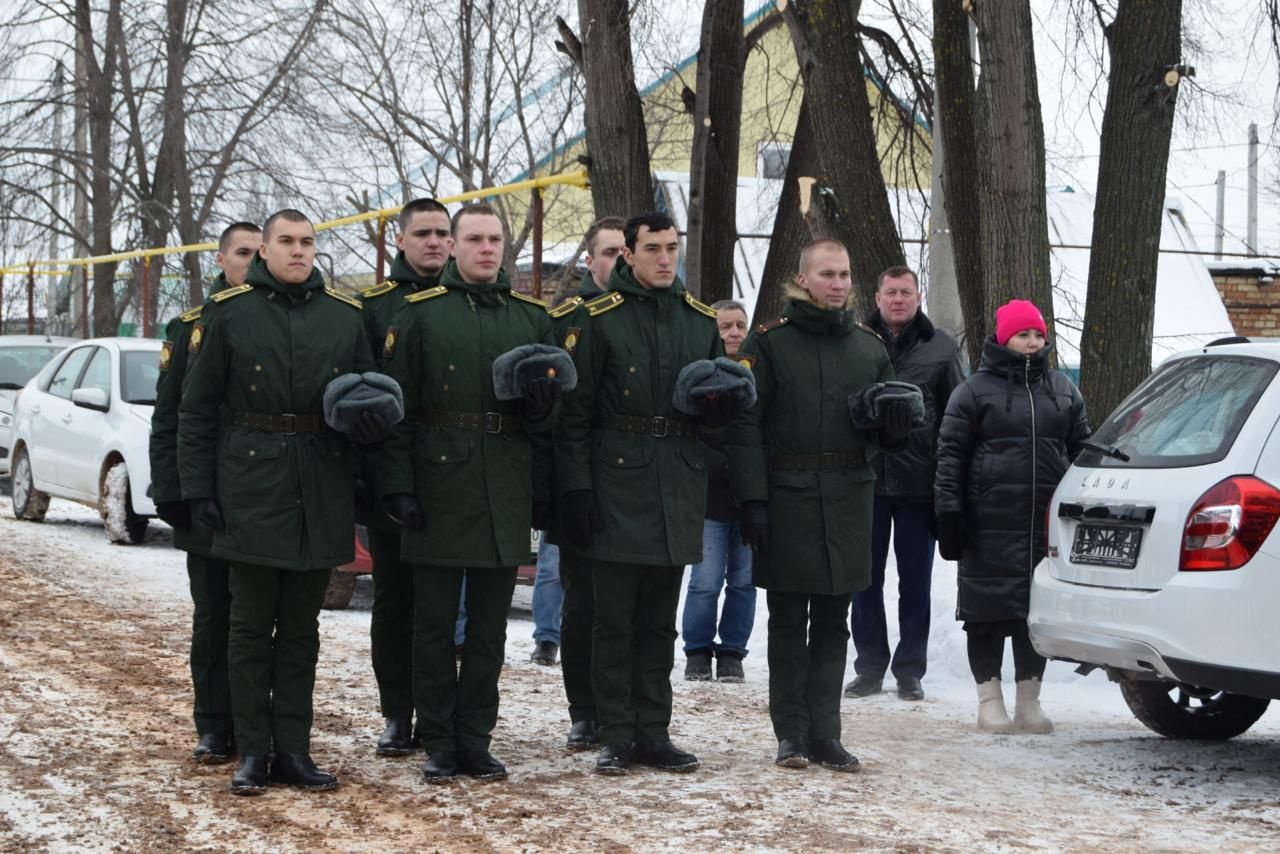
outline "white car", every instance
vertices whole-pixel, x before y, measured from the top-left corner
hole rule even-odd
[[[1167,360],[1103,422],[1057,488],[1048,512],[1048,555],[1034,571],[1029,622],[1033,644],[1044,655],[1106,670],[1139,720],[1158,733],[1174,738],[1225,739],[1246,731],[1280,695],[1280,534],[1275,530],[1280,506],[1280,341],[1255,342],[1234,337]]]
[[[65,498],[99,508],[109,537],[115,543],[141,542],[156,508],[148,496],[150,480],[148,444],[159,366],[160,341],[134,338],[100,338],[80,342],[39,372],[25,387],[17,400],[12,473],[13,513],[18,519],[43,520],[51,497]]]
[[[18,393],[37,372],[77,339],[31,335],[2,335],[0,339],[0,476],[8,475],[10,471],[14,417],[14,401]]]

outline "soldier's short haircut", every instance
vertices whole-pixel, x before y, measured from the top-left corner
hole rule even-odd
[[[594,257],[596,239],[601,231],[609,230],[624,231],[627,222],[622,218],[615,216],[607,216],[599,219],[592,223],[586,232],[584,238],[586,253]]]
[[[273,225],[279,220],[284,220],[290,222],[303,222],[310,223],[310,219],[305,214],[300,211],[295,209],[286,208],[278,211],[269,216],[264,223],[262,229],[264,242],[269,239]]]
[[[917,273],[908,266],[900,265],[895,265],[886,269],[880,273],[877,279],[876,287],[877,293],[881,288],[885,280],[889,278],[897,278],[910,275],[917,290],[919,290],[919,281]]]
[[[398,215],[398,226],[401,233],[407,231],[410,222],[415,214],[423,212],[439,212],[448,217],[448,210],[443,204],[433,198],[423,197],[411,201],[404,205]]]
[[[231,224],[224,229],[219,236],[218,247],[218,252],[225,252],[234,234],[241,232],[257,234],[260,234],[262,230],[257,224],[246,221],[240,221]]]
[[[740,303],[734,300],[726,299],[714,303],[709,307],[718,312],[722,311],[735,310],[747,315],[745,307]]]
[[[651,211],[634,216],[627,220],[624,226],[624,243],[629,250],[634,252],[636,247],[636,241],[641,227],[646,227],[651,232],[657,232],[676,228],[675,222],[665,212]]]
[[[830,246],[838,249],[849,255],[848,250],[844,243],[834,238],[818,238],[811,241],[804,246],[801,251],[799,265],[799,271],[803,273],[806,269],[811,256],[816,249],[825,246]]]
[[[451,222],[451,235],[456,237],[459,223],[464,216],[471,215],[489,215],[498,217],[501,222],[501,217],[495,209],[490,205],[486,203],[474,203],[460,208],[453,216]]]

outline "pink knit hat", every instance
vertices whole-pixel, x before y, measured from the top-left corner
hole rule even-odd
[[[1036,329],[1047,336],[1047,328],[1041,313],[1033,303],[1027,300],[1013,299],[996,310],[996,339],[998,344],[1005,346],[1011,337],[1027,329]]]

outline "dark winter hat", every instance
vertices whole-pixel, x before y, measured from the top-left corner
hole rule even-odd
[[[849,396],[848,403],[851,420],[857,430],[873,430],[880,426],[883,405],[890,401],[907,401],[912,408],[912,428],[923,427],[926,422],[923,396],[918,387],[912,384],[898,381],[892,381],[883,383],[874,383]]]
[[[699,360],[689,364],[678,375],[673,395],[673,404],[677,410],[687,415],[697,416],[703,413],[706,401],[721,394],[730,394],[735,402],[735,408],[739,413],[750,407],[757,398],[754,376],[749,368],[728,358],[719,357],[714,360]]]
[[[335,430],[345,433],[349,431],[361,413],[368,411],[375,412],[383,417],[390,427],[404,419],[404,408],[402,390],[394,379],[384,374],[373,372],[367,372],[362,374],[350,373],[339,376],[328,383],[323,396],[323,410],[326,423]]]
[[[1027,329],[1038,329],[1043,335],[1047,335],[1047,328],[1041,313],[1033,303],[1027,300],[1013,299],[996,310],[996,339],[998,344],[1005,346],[1012,337]]]
[[[577,381],[576,368],[572,359],[566,351],[558,347],[542,344],[526,344],[514,348],[495,359],[492,368],[495,395],[500,400],[515,400],[523,397],[525,385],[532,380],[542,378],[553,379],[566,393],[576,387]]]

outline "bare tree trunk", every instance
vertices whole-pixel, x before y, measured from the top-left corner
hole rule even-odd
[[[588,164],[595,216],[629,216],[653,209],[655,196],[652,181],[646,126],[640,97],[636,85],[631,43],[628,0],[578,0],[581,41],[576,46],[585,81],[585,117]]]
[[[708,0],[704,7],[697,71],[685,262],[687,286],[707,303],[730,298],[733,292],[734,254],[737,236],[736,201],[742,104],[742,75],[745,62],[743,24],[744,0]],[[715,214],[708,223],[708,211]]]
[[[1102,125],[1099,166],[1081,355],[1081,387],[1096,417],[1108,414],[1150,372],[1159,248],[1162,228],[1167,169],[1177,93],[1177,78],[1165,79],[1166,70],[1180,63],[1182,0],[1120,0],[1114,21],[1104,29],[1109,50],[1110,66],[1107,99]]]
[[[797,272],[800,250],[814,237],[800,209],[800,178],[813,175],[818,167],[818,161],[809,114],[810,97],[806,94],[801,101],[795,133],[789,155],[782,192],[776,213],[752,322],[758,325],[780,316],[784,302],[784,286]]]
[[[826,200],[834,236],[844,239],[850,251],[858,310],[864,314],[871,309],[875,281],[882,270],[905,262],[879,161],[877,142],[862,64],[854,58],[862,55],[857,18],[861,0],[793,0],[782,10],[793,40],[810,107],[810,120],[821,171],[818,182],[834,191]]]
[[[953,253],[955,282],[964,322],[963,342],[971,364],[978,364],[989,313],[984,302],[982,267],[981,218],[976,214],[979,196],[979,162],[974,123],[974,85],[970,52],[968,19],[959,4],[950,0],[933,0],[936,112],[942,145],[935,147],[934,158],[940,161],[943,204]]]
[[[976,126],[976,139],[986,139],[989,161],[979,173],[987,186],[980,186],[982,269],[987,315],[1012,298],[1032,300],[1043,313],[1051,340],[1054,334],[1045,188],[1044,131],[1038,95],[1029,0],[1009,0],[1005,2],[981,2],[977,7],[982,69],[979,85],[986,103],[985,122]]]

